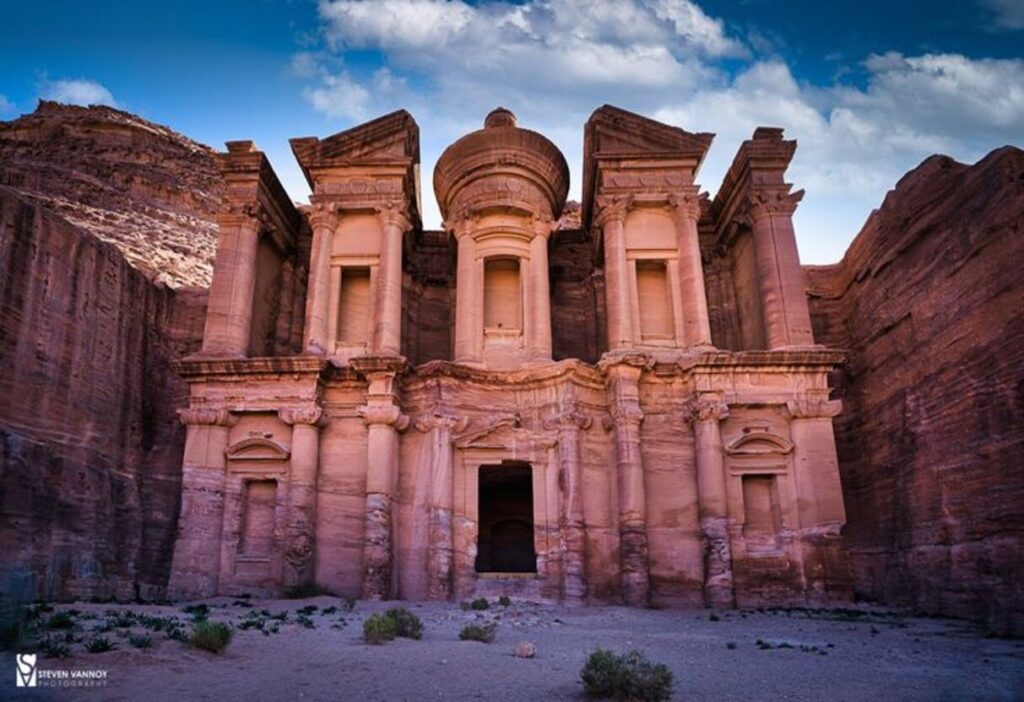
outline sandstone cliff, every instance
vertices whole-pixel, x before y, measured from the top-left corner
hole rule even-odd
[[[835,421],[848,522],[845,533],[854,564],[857,590],[865,597],[937,613],[984,620],[997,632],[1024,632],[1024,313],[1024,152],[1007,146],[970,167],[936,155],[905,176],[869,220],[839,265],[807,268],[816,341],[849,350],[849,364],[835,381],[846,409]]]
[[[221,184],[210,151],[162,127],[107,107],[82,108],[43,103],[35,113],[0,125],[0,369],[0,592],[44,598],[160,596],[166,583],[176,527],[184,433],[174,411],[186,402],[187,386],[169,370],[169,362],[198,349],[205,313],[206,290],[165,286],[209,282],[216,235],[213,213],[220,205]]]

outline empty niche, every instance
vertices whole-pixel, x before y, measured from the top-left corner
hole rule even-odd
[[[365,343],[368,339],[370,312],[370,271],[368,267],[344,267],[341,272],[340,299],[338,307],[337,334],[337,341],[347,345]]]
[[[239,550],[241,555],[249,557],[269,557],[272,551],[275,522],[276,491],[277,483],[273,480],[246,481],[245,491],[241,540]]]
[[[484,271],[484,328],[491,329],[519,330],[522,326],[520,275],[520,263],[518,259],[508,258],[486,259]]]
[[[636,262],[636,273],[640,328],[642,340],[664,340],[673,338],[672,306],[665,260],[642,260]]]
[[[743,532],[748,551],[773,551],[778,548],[777,537],[781,527],[780,512],[775,475],[743,475],[742,480],[742,487],[744,511],[744,523]]]

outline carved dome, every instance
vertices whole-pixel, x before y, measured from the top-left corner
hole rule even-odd
[[[438,160],[434,175],[434,188],[442,215],[447,220],[468,214],[502,210],[527,214],[538,214],[558,219],[566,199],[569,181],[569,172],[564,156],[550,140],[536,132],[518,127],[515,116],[511,111],[499,107],[486,116],[484,128],[466,135],[448,147]]]

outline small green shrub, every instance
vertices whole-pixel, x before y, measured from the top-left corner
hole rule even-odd
[[[46,622],[46,628],[53,630],[73,629],[75,623],[73,615],[65,611],[54,613]]]
[[[308,616],[314,614],[319,608],[315,605],[310,605],[297,609],[296,611],[299,615],[303,615]]]
[[[711,613],[708,618],[710,622],[716,622],[720,621],[720,616],[715,613]]]
[[[374,645],[379,645],[395,639],[397,635],[397,626],[395,620],[382,613],[376,613],[367,618],[364,622],[363,627],[364,640],[369,644]]]
[[[110,651],[116,648],[116,644],[105,637],[95,637],[86,643],[85,647],[88,652],[93,653],[100,653]]]
[[[580,674],[586,692],[589,696],[648,702],[662,702],[670,699],[673,682],[673,674],[664,664],[650,662],[643,654],[635,650],[623,655],[618,655],[610,651],[598,648],[588,658]]]
[[[296,618],[296,623],[306,628],[310,629],[314,629],[315,625],[312,619],[307,615],[303,614],[299,614]]]
[[[129,611],[126,610],[117,612],[107,620],[115,628],[130,628],[136,623],[137,619],[135,615]]]
[[[481,625],[470,624],[463,627],[459,634],[460,640],[468,640],[477,641],[485,643],[491,643],[495,640],[497,626],[494,622]]]
[[[511,600],[507,595],[503,595],[499,597],[499,604],[504,607],[507,607],[511,605]]]
[[[182,608],[182,611],[191,615],[194,623],[202,622],[207,620],[209,615],[210,609],[208,605],[204,603],[199,604],[189,605]]]
[[[391,618],[395,623],[397,636],[407,638],[419,640],[422,637],[423,627],[422,623],[418,616],[404,608],[393,608],[385,611],[385,616]]]
[[[129,638],[129,642],[133,647],[144,650],[152,647],[152,638],[147,635],[134,635]]]
[[[339,610],[337,606],[331,606],[323,609],[322,612],[323,615],[330,615],[335,613]]]
[[[223,623],[214,623],[207,621],[200,621],[195,624],[189,641],[193,647],[216,653],[221,652],[230,643],[233,633],[232,629]]]
[[[304,599],[324,595],[333,595],[332,591],[316,583],[302,583],[290,587],[285,590],[284,595],[285,599]]]
[[[40,651],[49,658],[67,658],[72,654],[68,643],[49,637],[47,637],[41,640],[39,647]]]
[[[471,609],[480,611],[489,609],[489,603],[487,599],[482,597],[472,601],[470,605]]]

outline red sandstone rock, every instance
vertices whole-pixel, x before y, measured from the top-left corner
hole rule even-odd
[[[978,618],[999,632],[1024,634],[1024,375],[1024,151],[1005,146],[970,167],[936,155],[905,176],[871,217],[839,265],[807,267],[816,340],[849,350],[849,363],[834,381],[846,410],[834,420],[849,524],[844,533],[851,552],[857,589],[863,596],[941,614]]]

